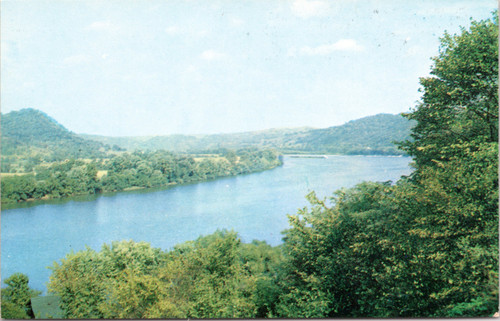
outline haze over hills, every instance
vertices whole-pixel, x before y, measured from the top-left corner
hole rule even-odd
[[[289,141],[300,137],[308,132],[312,128],[303,127],[297,128],[272,129],[248,132],[223,134],[199,135],[183,135],[179,134],[175,135],[155,136],[117,137],[90,135],[81,134],[81,137],[98,141],[106,144],[119,146],[128,150],[153,150],[162,149],[179,152],[198,152],[223,148],[232,149],[236,149],[248,147],[261,147],[282,149],[285,141]]]
[[[39,110],[30,108],[3,114],[1,120],[2,148],[2,171],[9,171],[10,165],[21,161],[25,163],[23,167],[30,167],[30,163],[35,163],[63,160],[69,158],[107,158],[112,150],[157,150],[162,149],[174,152],[187,153],[200,153],[228,149],[237,149],[250,147],[263,148],[273,148],[282,153],[356,154],[403,155],[392,142],[408,139],[412,123],[400,115],[380,114],[351,121],[343,125],[320,129],[315,129],[307,127],[263,130],[259,131],[225,134],[207,135],[178,135],[131,137],[113,137],[93,135],[76,134],[68,130],[54,119]]]
[[[164,149],[179,152],[193,152],[208,151],[223,148],[234,149],[246,147],[255,147],[274,148],[284,153],[315,153],[330,154],[399,155],[403,154],[392,142],[408,140],[412,123],[400,115],[386,114],[379,114],[351,121],[343,125],[320,129],[305,127],[295,128],[273,129],[240,133],[205,135],[176,135],[129,137],[115,137],[92,135],[80,135],[81,137],[101,142],[110,145],[116,145],[129,150],[149,150]]]

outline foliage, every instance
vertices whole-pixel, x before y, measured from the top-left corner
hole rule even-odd
[[[458,35],[445,34],[441,41],[441,46],[439,56],[435,57],[431,77],[421,78],[421,82],[423,94],[421,103],[410,113],[405,116],[417,122],[411,133],[413,140],[404,142],[402,146],[410,155],[414,156],[417,167],[417,172],[424,166],[434,166],[432,160],[448,160],[450,156],[454,154],[453,146],[467,142],[471,142],[475,145],[485,142],[498,142],[498,17],[494,16],[492,20],[476,22],[472,21],[470,30],[462,29],[462,33]]]
[[[99,308],[99,303],[103,301],[105,297],[105,285],[103,282],[105,276],[102,270],[106,267],[102,265],[102,259],[96,252],[88,248],[86,250],[75,253],[70,253],[59,263],[56,262],[51,268],[53,272],[50,278],[50,282],[48,288],[49,292],[57,294],[61,299],[61,306],[65,318],[77,318],[81,319],[88,318],[102,318],[103,315]]]
[[[35,166],[33,174],[4,177],[1,182],[2,188],[2,203],[10,203],[36,199],[56,198],[82,194],[96,194],[102,192],[120,191],[132,188],[145,188],[166,186],[174,184],[191,183],[222,177],[248,173],[270,169],[281,164],[277,153],[272,150],[243,149],[235,152],[226,150],[221,151],[222,155],[211,155],[214,157],[201,157],[197,160],[192,156],[176,154],[164,151],[146,152],[122,153],[104,161],[94,160],[69,159],[65,161],[39,165]],[[107,174],[98,179],[98,169]]]
[[[316,153],[345,154],[348,155],[400,155],[404,153],[395,146],[392,142],[409,139],[410,130],[414,123],[413,121],[409,121],[399,115],[385,114],[378,114],[378,115],[366,117],[351,121],[341,126],[337,126],[324,129],[313,130],[301,137],[297,138],[296,143],[299,148],[290,146],[289,149],[308,151]]]
[[[271,286],[276,284],[276,271],[280,261],[279,252],[263,242],[242,245],[235,232],[217,231],[216,233],[178,245],[170,251],[164,252],[159,249],[151,248],[149,244],[130,241],[113,242],[111,246],[105,244],[99,253],[89,249],[75,253],[70,253],[59,263],[54,264],[48,290],[61,298],[61,307],[66,318],[245,318],[266,315],[271,309],[270,303],[262,301],[268,297],[277,298],[276,289]]]
[[[108,174],[102,179],[103,191],[118,191],[130,187],[148,187],[197,182],[215,178],[242,174],[271,169],[281,164],[277,153],[272,150],[245,149],[230,153],[229,159],[223,154],[212,157],[203,157],[197,161],[191,156],[170,153],[165,151],[145,152],[135,152],[131,154],[124,154],[113,158],[107,164]]]
[[[1,182],[2,188],[2,203],[25,201],[30,199],[53,198],[64,197],[79,194],[95,194],[101,191],[101,185],[97,178],[97,169],[98,163],[94,162],[85,162],[81,160],[71,160],[55,163],[48,166],[35,166],[35,174],[6,177],[3,177]]]
[[[285,231],[285,258],[284,273],[287,277],[283,279],[284,291],[280,298],[279,315],[293,318],[310,317],[335,317],[388,316],[374,313],[387,299],[385,291],[388,287],[387,278],[383,276],[389,266],[397,248],[396,237],[387,225],[392,221],[395,207],[390,200],[393,188],[387,183],[364,183],[352,189],[338,191],[334,199],[335,207],[329,207],[325,201],[317,199],[313,192],[307,196],[313,207],[309,211],[306,207],[296,215],[290,216],[291,229]]]
[[[32,289],[28,287],[29,280],[27,276],[21,273],[15,273],[3,281],[7,286],[6,288],[2,288],[1,293],[1,301],[2,305],[1,309],[2,313],[2,318],[9,319],[28,319],[34,317],[31,305],[31,298],[35,297],[41,294],[41,292]]]
[[[416,245],[414,259],[419,269],[415,271],[428,296],[433,304],[432,309],[440,316],[448,316],[448,312],[456,305],[480,298],[491,305],[498,304],[498,275],[490,274],[498,268],[498,143],[485,143],[474,147],[472,151],[464,145],[460,149],[465,155],[453,156],[448,162],[442,162],[436,167],[431,166],[421,170],[418,182],[410,185],[401,190],[398,199],[402,212],[412,216],[406,231]],[[417,260],[428,260],[427,264],[417,263]]]
[[[245,269],[251,275],[255,277],[255,290],[253,298],[257,310],[255,317],[260,318],[276,316],[276,304],[280,293],[279,278],[283,259],[281,246],[272,247],[265,242],[255,240],[249,244],[242,244],[240,251],[240,258]]]

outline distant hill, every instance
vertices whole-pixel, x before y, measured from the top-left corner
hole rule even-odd
[[[257,131],[238,133],[223,134],[203,135],[177,135],[155,136],[121,137],[114,137],[82,134],[80,136],[86,139],[90,139],[110,145],[116,145],[131,151],[134,150],[154,150],[163,149],[178,152],[196,152],[214,150],[223,148],[228,149],[237,149],[249,147],[253,147],[274,148],[279,149],[284,146],[284,141],[291,140],[301,137],[310,131],[311,128],[304,127],[302,128],[296,128],[272,129]]]
[[[325,129],[315,129],[310,131],[307,135],[296,140],[296,149],[301,150],[319,153],[342,154],[362,154],[366,155],[375,154],[403,154],[403,151],[398,150],[394,142],[401,141],[408,139],[411,129],[413,123],[400,115],[386,114],[378,114],[351,121],[341,126],[330,127]]]
[[[199,152],[217,150],[222,148],[233,149],[248,147],[274,148],[284,153],[360,154],[398,155],[403,154],[392,142],[397,141],[402,141],[409,138],[412,123],[400,115],[386,114],[380,114],[351,121],[343,125],[320,129],[315,129],[306,127],[298,128],[275,129],[238,133],[210,135],[197,135],[193,136],[185,135],[152,136],[132,137],[112,137],[92,135],[81,135],[81,137],[98,141],[110,145],[116,145],[129,150],[152,150],[163,149],[178,152]]]
[[[71,132],[65,128],[55,120],[39,110],[29,108],[18,111],[14,111],[1,115],[2,155],[2,171],[9,171],[9,167],[15,163],[24,162],[23,166],[31,167],[37,163],[44,161],[52,161],[63,160],[69,158],[90,158],[105,157],[109,147],[100,142],[86,140]]]
[[[352,154],[363,154],[395,155],[402,154],[392,142],[408,139],[412,123],[400,115],[380,114],[351,121],[343,125],[320,129],[315,129],[306,127],[275,129],[238,133],[210,135],[178,135],[131,137],[111,137],[92,135],[78,135],[70,131],[43,112],[33,109],[25,109],[1,115],[2,153],[1,158],[2,172],[21,172],[30,171],[37,164],[74,158],[100,158],[109,157],[112,150],[157,150],[161,149],[183,153],[217,152],[223,149],[237,149],[250,147],[265,148],[273,148],[283,153]]]

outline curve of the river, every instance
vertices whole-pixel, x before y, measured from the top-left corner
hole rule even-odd
[[[222,228],[233,229],[238,232],[243,242],[250,242],[255,239],[264,240],[273,245],[281,244],[281,232],[288,227],[287,214],[296,213],[298,209],[308,205],[304,196],[313,189],[319,197],[327,197],[340,187],[350,187],[362,181],[396,181],[402,175],[408,175],[411,171],[408,157],[327,156],[329,158],[297,158],[285,157],[283,166],[268,171],[189,185],[177,186],[165,190],[131,192],[51,202],[2,211],[1,222],[1,271],[3,280],[14,272],[21,272],[30,276],[30,287],[44,291],[50,274],[48,267],[71,251],[83,250],[86,246],[99,250],[103,243],[120,240],[148,241],[152,246],[168,249],[176,244],[208,234]]]

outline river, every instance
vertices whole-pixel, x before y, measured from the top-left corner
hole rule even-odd
[[[148,241],[152,246],[168,249],[179,243],[212,233],[218,229],[232,229],[238,232],[243,242],[250,242],[255,239],[264,240],[273,246],[281,243],[282,231],[288,227],[287,214],[294,214],[298,209],[308,205],[304,196],[314,189],[320,198],[331,196],[334,191],[342,187],[350,187],[365,180],[374,181],[396,181],[402,175],[408,175],[411,171],[409,157],[363,156],[328,156],[328,158],[300,158],[284,157],[284,165],[269,171],[158,190],[137,191],[25,204],[17,208],[1,210],[1,271],[3,280],[16,271],[29,275],[31,287],[45,292],[50,273],[48,267],[71,251],[83,250],[86,245],[98,251],[104,243],[110,243],[115,240]]]

